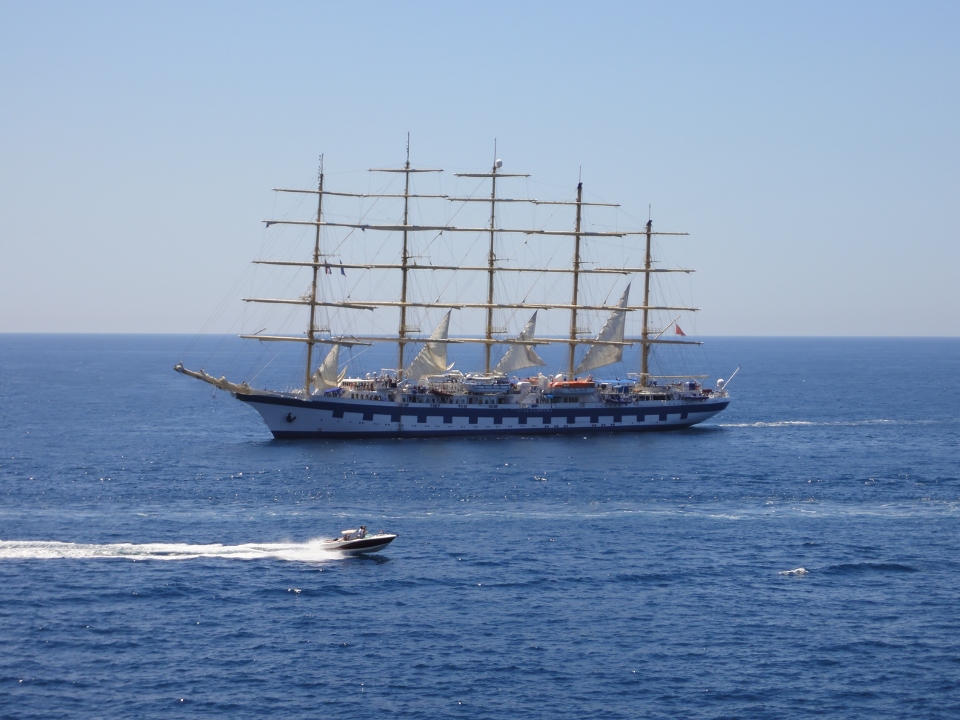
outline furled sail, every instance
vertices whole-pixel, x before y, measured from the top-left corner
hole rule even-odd
[[[528,367],[541,366],[546,364],[535,351],[532,345],[519,345],[512,345],[494,369],[494,373],[506,374]],[[517,340],[524,341],[534,340],[537,312],[534,312],[524,329],[518,336]]]
[[[440,374],[452,368],[454,365],[447,366],[447,342],[432,342],[428,341],[411,363],[405,372],[408,379],[419,380],[425,376]],[[448,311],[431,336],[430,340],[447,340],[451,311]]]
[[[592,345],[589,350],[575,370],[575,375],[618,362],[622,359],[623,351],[623,345]],[[618,304],[618,309],[613,311],[595,340],[609,342],[622,342],[624,338],[627,300],[629,294],[630,286],[628,285]]]
[[[333,388],[338,387],[340,382],[345,377],[346,369],[338,374],[337,370],[339,362],[339,353],[340,345],[335,344],[313,376],[313,382],[317,391],[321,391]]]

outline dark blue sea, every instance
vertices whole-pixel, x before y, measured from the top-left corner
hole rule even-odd
[[[704,348],[715,379],[743,365],[730,387],[734,403],[702,427],[667,433],[522,438],[274,442],[256,413],[225,394],[171,370],[184,353],[243,355],[234,339],[166,336],[0,335],[0,718],[267,718],[382,717],[425,718],[960,718],[960,339],[709,339]],[[401,534],[385,553],[337,560],[318,549],[316,541],[360,524]]]

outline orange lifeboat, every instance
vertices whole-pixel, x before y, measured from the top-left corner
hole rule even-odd
[[[580,395],[589,393],[595,391],[596,383],[592,380],[556,380],[549,383],[547,392],[556,395]]]

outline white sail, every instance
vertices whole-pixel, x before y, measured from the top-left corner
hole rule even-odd
[[[506,374],[528,367],[541,366],[546,364],[535,351],[533,345],[512,345],[494,369],[494,373]],[[517,340],[534,340],[537,312],[534,312],[524,329],[518,336]]]
[[[589,350],[575,370],[575,375],[618,362],[622,359],[623,351],[623,346],[613,345],[592,345]],[[613,311],[595,340],[609,342],[622,342],[624,338],[627,300],[629,294],[630,286],[628,285],[618,304],[618,309]]]
[[[425,376],[440,374],[452,368],[454,365],[447,366],[447,342],[432,342],[428,341],[411,363],[405,372],[408,379],[419,380]],[[449,324],[451,311],[448,311],[431,336],[430,340],[446,340],[448,336]]]
[[[346,375],[346,368],[339,375],[337,371],[339,360],[339,352],[340,346],[335,344],[313,376],[313,380],[314,386],[317,391],[321,391],[337,387]]]

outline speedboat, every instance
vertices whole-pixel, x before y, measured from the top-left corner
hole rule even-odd
[[[356,529],[343,530],[340,537],[324,541],[322,550],[339,552],[350,555],[378,552],[388,545],[396,538],[397,534],[382,533],[367,534],[366,525]]]

